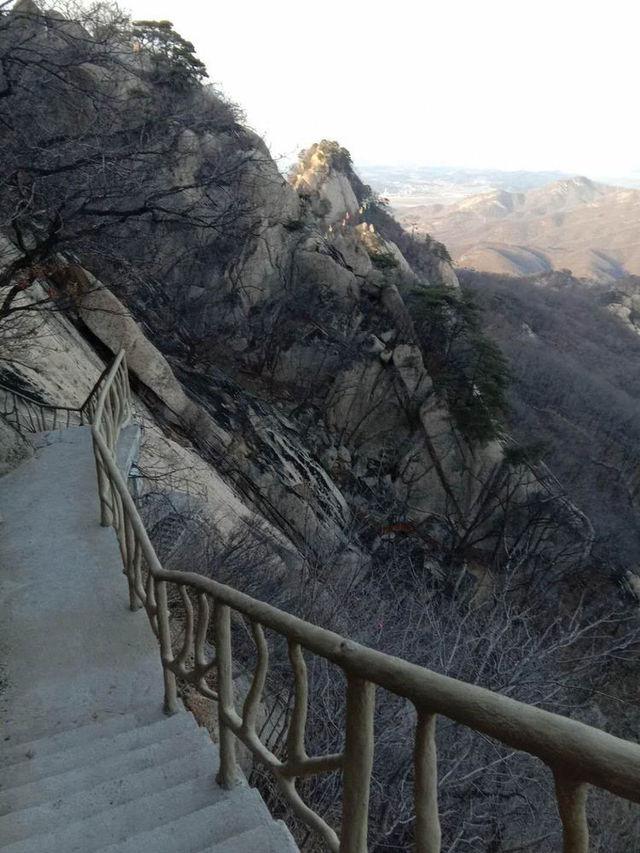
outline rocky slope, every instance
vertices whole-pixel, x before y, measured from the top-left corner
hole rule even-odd
[[[599,292],[599,301],[612,313],[621,320],[626,327],[637,334],[640,334],[640,279],[634,275],[616,280],[615,286],[610,288],[601,288]]]
[[[165,349],[190,398],[199,404],[198,415],[177,390],[168,401],[166,390],[160,395],[188,432],[237,485],[242,485],[252,503],[312,558],[329,551],[337,562],[367,566],[371,558],[366,540],[387,525],[403,524],[449,551],[459,549],[462,560],[477,538],[485,541],[486,552],[474,554],[478,561],[490,560],[496,529],[504,523],[504,493],[514,490],[528,503],[532,490],[558,491],[538,470],[508,463],[496,428],[482,441],[471,440],[457,423],[427,366],[432,357],[412,315],[425,288],[450,288],[456,297],[458,282],[442,250],[413,242],[375,202],[352,170],[348,153],[332,142],[313,146],[302,159],[289,187],[265,160],[261,164],[258,205],[262,216],[256,232],[239,245],[215,283],[181,303],[179,333],[169,340],[163,334],[175,325],[176,300],[172,297],[167,310],[155,305],[156,341]],[[106,290],[95,290],[84,298],[79,315],[113,351],[120,341],[107,333],[120,311],[105,312]],[[575,511],[560,514],[577,543],[589,541],[589,526]],[[135,292],[121,294],[136,315],[148,321],[149,304]],[[129,363],[148,388],[155,391],[143,357]]]
[[[4,242],[5,292],[59,308],[104,354],[126,348],[129,366],[152,420],[150,456],[161,458],[158,430],[171,440],[180,435],[193,455],[187,468],[212,467],[214,472],[193,477],[215,516],[221,494],[230,514],[241,519],[240,500],[258,527],[266,526],[276,557],[290,568],[331,558],[332,573],[364,577],[384,554],[384,536],[400,529],[417,553],[444,566],[474,566],[469,582],[496,572],[532,524],[545,531],[517,560],[531,581],[541,559],[569,569],[590,547],[593,527],[544,466],[515,450],[504,430],[503,391],[505,369],[499,353],[483,337],[472,307],[465,301],[443,245],[410,237],[354,172],[348,150],[326,140],[306,150],[288,182],[280,173],[261,140],[239,122],[233,109],[192,77],[167,84],[167,69],[150,54],[128,56],[118,40],[116,55],[94,50],[90,26],[41,15],[30,0],[23,0],[2,21],[27,38],[30,58],[40,51],[50,64],[72,55],[68,80],[58,73],[46,100],[36,75],[29,110],[11,120],[49,130],[49,143],[24,151],[24,133],[16,137],[16,191],[24,188],[25,172],[52,174],[50,186],[39,176],[30,193],[39,195],[41,219],[51,205],[58,252],[43,257],[18,240]],[[76,370],[53,358],[45,366],[38,343],[34,364],[14,354],[36,335],[29,312],[16,312],[3,318],[4,380],[65,403],[72,388],[54,390],[62,372],[87,387],[83,356]],[[152,120],[161,127],[148,164],[139,153],[118,154],[107,196],[103,188],[104,151],[99,148],[95,162],[67,148],[69,138],[87,145],[87,133],[127,133],[144,96],[146,129]],[[22,201],[12,215],[39,248],[40,225],[30,224]],[[110,123],[107,131],[89,122],[104,92]],[[74,94],[75,114],[51,112],[52,102],[65,92]],[[181,451],[167,444],[164,454],[179,471]],[[77,204],[77,194],[94,193],[94,204]],[[85,72],[91,75],[92,89],[77,86]],[[44,166],[42,149],[56,154]],[[3,201],[17,204],[14,190]],[[59,158],[68,159],[58,175]]]
[[[594,183],[583,176],[553,182],[543,187],[516,193],[499,190],[470,196],[454,204],[404,207],[399,218],[404,225],[430,234],[446,243],[458,266],[502,274],[528,275],[555,269],[569,269],[578,277],[609,283],[627,274],[640,272],[640,244],[637,237],[640,214],[640,191]]]
[[[343,150],[325,142],[303,160],[290,188],[273,169],[260,186],[263,217],[260,230],[240,246],[213,290],[179,295],[179,325],[176,330],[176,298],[149,306],[143,293],[118,288],[119,297],[86,270],[87,288],[76,308],[77,322],[113,353],[124,345],[130,367],[161,425],[182,432],[215,469],[244,493],[244,499],[310,560],[330,552],[338,565],[366,567],[372,559],[367,541],[384,527],[403,525],[449,553],[459,548],[462,560],[475,537],[485,539],[487,551],[474,551],[474,561],[491,560],[492,529],[504,523],[503,496],[517,485],[526,501],[537,488],[545,495],[556,488],[537,470],[507,463],[498,432],[483,442],[471,441],[456,423],[425,365],[431,356],[420,339],[410,308],[425,287],[446,287],[457,293],[457,278],[445,259],[425,245],[410,245],[417,264],[430,278],[417,276],[391,235],[401,242],[409,240],[383,210],[373,209]],[[29,361],[4,368],[5,378],[59,401],[77,404],[60,385],[60,376],[77,377],[77,371],[57,358],[46,361],[36,354],[35,369]],[[575,508],[565,518],[579,547],[589,540],[590,530]],[[133,318],[141,319],[170,358],[166,362]],[[227,315],[219,290],[237,294]],[[220,332],[226,328],[226,348],[220,345]],[[49,385],[42,385],[41,373],[49,375]],[[48,322],[68,322],[54,315]]]
[[[482,306],[488,331],[499,342],[508,358],[514,375],[509,390],[512,429],[522,443],[537,443],[544,457],[595,525],[597,559],[623,570],[635,570],[640,552],[638,451],[640,447],[639,385],[640,344],[637,321],[638,284],[636,279],[623,279],[613,288],[604,285],[585,288],[581,282],[558,271],[514,280],[510,277],[467,271],[461,273],[462,287],[471,291]]]

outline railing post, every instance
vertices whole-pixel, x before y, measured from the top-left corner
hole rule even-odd
[[[348,674],[346,696],[346,720],[343,783],[342,821],[340,839],[340,853],[367,853],[367,843],[369,792],[374,750],[374,726],[375,688],[373,683]]]
[[[162,581],[155,581],[158,635],[159,639],[164,679],[164,712],[169,715],[177,712],[178,706],[175,674],[168,668],[167,664],[172,662],[173,658],[166,587],[166,583]]]
[[[418,715],[414,753],[414,788],[416,853],[441,853],[441,830],[439,818],[438,798],[437,759],[435,739],[436,723],[436,715],[418,710]]]
[[[225,713],[234,713],[234,690],[233,685],[231,631],[230,608],[216,600],[214,607],[214,629],[216,652],[220,764],[217,780],[222,788],[227,789],[234,787],[238,781],[236,754],[236,741],[235,734],[226,724]]]
[[[143,603],[139,598],[136,589],[137,571],[136,562],[139,552],[137,539],[130,519],[123,506],[122,517],[122,521],[124,528],[124,540],[126,544],[126,558],[124,562],[124,569],[128,584],[129,596],[129,606],[131,611],[136,611],[141,607]]]
[[[586,802],[589,786],[585,783],[565,775],[560,771],[554,771],[555,783],[559,814],[561,818],[563,827],[563,853],[588,853],[589,845],[588,826],[586,816]]]
[[[100,454],[94,442],[94,453],[98,486],[98,490],[100,505],[100,522],[101,526],[106,527],[111,526],[113,522],[112,514],[106,496],[109,491],[109,483]]]

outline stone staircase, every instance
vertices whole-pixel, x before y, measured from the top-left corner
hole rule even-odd
[[[200,729],[187,711],[167,718],[155,709],[143,709],[134,713],[108,716],[100,721],[31,739],[31,733],[4,733],[4,748],[0,768],[3,780],[0,795],[0,848],[7,853],[41,853],[93,851],[104,853],[174,853],[180,851],[231,853],[296,850],[284,826],[274,822],[257,792],[244,784],[227,793],[216,785],[217,751],[204,729]]]
[[[35,436],[36,456],[0,480],[0,610],[0,850],[4,853],[270,853],[294,853],[297,849],[285,825],[273,820],[257,792],[242,781],[229,792],[215,784],[219,754],[207,731],[185,710],[167,718],[162,712],[162,672],[157,644],[143,611],[130,613],[116,539],[112,529],[101,528],[89,427],[79,427]]]

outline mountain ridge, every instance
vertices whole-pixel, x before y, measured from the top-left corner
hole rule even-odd
[[[578,277],[608,284],[627,275],[640,273],[640,243],[637,236],[640,223],[640,190],[595,182],[583,175],[570,178],[563,178],[541,187],[514,193],[503,189],[468,196],[452,204],[421,205],[396,209],[396,216],[405,227],[430,234],[447,245],[456,265],[500,274],[525,275],[557,269],[569,269]]]

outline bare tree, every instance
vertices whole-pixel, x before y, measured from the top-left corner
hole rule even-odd
[[[37,310],[50,296],[24,303],[17,296],[37,281],[67,288],[83,288],[82,277],[74,258],[85,264],[95,258],[117,260],[130,269],[130,257],[147,258],[169,231],[209,232],[226,237],[247,228],[251,218],[247,197],[238,190],[247,162],[256,156],[233,145],[195,171],[186,167],[199,131],[237,127],[234,109],[190,77],[158,82],[156,65],[147,47],[141,49],[134,28],[115,5],[100,3],[76,17],[64,17],[58,12],[41,13],[31,0],[23,0],[12,8],[6,3],[0,6],[0,125],[3,129],[3,173],[0,183],[0,230],[8,239],[0,257],[0,322],[17,311]]]
[[[608,703],[615,704],[617,733],[625,736],[635,717],[633,663],[640,648],[640,628],[637,615],[626,610],[623,601],[603,601],[602,590],[579,589],[576,576],[568,583],[574,597],[562,591],[552,572],[548,588],[532,583],[528,596],[521,596],[518,565],[493,583],[485,596],[477,597],[478,585],[462,565],[453,576],[415,537],[387,534],[375,550],[373,563],[345,571],[340,548],[319,558],[310,553],[298,576],[284,578],[274,559],[273,543],[257,523],[247,523],[225,540],[203,525],[182,558],[186,565],[197,563],[219,581],[240,584],[243,590],[366,644],[437,671],[544,708],[600,726]],[[505,853],[528,849],[548,853],[558,848],[560,836],[552,778],[542,763],[443,718],[438,723],[439,796],[444,848],[457,851],[479,850]],[[413,773],[412,750],[416,713],[406,701],[379,690],[375,719],[376,749],[371,794],[369,846],[377,853],[413,850]],[[340,670],[324,660],[306,654],[311,689],[306,744],[309,754],[320,755],[341,751],[344,733],[344,680]],[[285,641],[269,631],[270,671],[264,698],[261,738],[277,756],[286,756],[286,730],[293,708],[293,683]],[[590,813],[594,816],[593,837],[596,851],[636,851],[640,838],[637,811],[599,795]],[[299,781],[300,793],[308,804],[334,826],[340,825],[341,775],[334,773]],[[325,848],[289,813],[268,773],[257,763],[250,774],[273,810],[293,825],[302,850],[319,852]],[[240,617],[234,623],[234,659],[247,684],[257,658],[249,629]],[[181,605],[174,600],[174,617],[180,625]],[[620,685],[629,681],[629,696]]]

